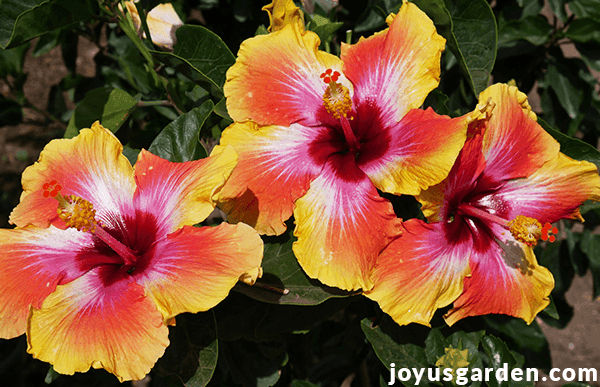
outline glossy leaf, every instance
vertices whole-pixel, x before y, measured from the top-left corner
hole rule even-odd
[[[320,282],[309,278],[300,266],[292,250],[292,244],[296,239],[292,234],[292,230],[278,237],[265,237],[264,257],[262,262],[263,276],[258,283],[281,290],[285,289],[289,293],[285,294],[272,290],[241,284],[235,285],[237,290],[257,300],[268,303],[294,305],[315,305],[333,297],[345,297],[355,294],[321,284]]]
[[[570,24],[568,29],[566,33],[566,37],[574,41],[583,43],[592,41],[596,42],[600,42],[600,24],[597,20],[587,19],[576,19]]]
[[[77,106],[69,123],[65,134],[65,138],[71,138],[77,135],[82,128],[89,128],[94,122],[99,120],[102,125],[114,133],[118,130],[135,108],[138,101],[122,90],[105,87],[89,91],[83,100]]]
[[[538,123],[561,144],[561,152],[574,159],[579,160],[584,160],[593,163],[600,171],[600,151],[588,144],[576,138],[570,137],[550,127],[545,121],[538,117]]]
[[[183,25],[176,30],[177,42],[175,45],[173,54],[156,51],[152,51],[153,56],[164,63],[174,68],[202,86],[208,83],[222,94],[222,88],[225,81],[225,76],[228,69],[235,61],[235,57],[219,36],[204,27],[191,25]]]
[[[547,19],[540,15],[534,15],[521,20],[513,20],[503,23],[499,26],[498,37],[498,47],[513,47],[518,41],[526,41],[536,46],[539,46],[544,44],[551,38],[552,28],[548,23]]]
[[[445,36],[452,52],[457,59],[473,91],[477,95],[487,87],[491,72],[496,58],[497,36],[497,28],[494,15],[488,3],[484,0],[462,0],[454,1],[446,0],[445,4],[452,18],[452,36]]]
[[[148,151],[156,155],[173,162],[183,162],[202,158],[207,156],[207,152],[199,141],[199,134],[204,123],[213,110],[214,105],[212,101],[208,100],[200,106],[181,116],[162,130],[149,147]]]
[[[390,370],[390,364],[394,363],[399,368],[407,368],[426,369],[428,365],[427,355],[422,347],[411,343],[400,344],[387,334],[379,327],[373,327],[372,322],[368,319],[361,320],[361,328],[367,339],[371,344],[376,355],[387,369]],[[416,386],[417,382],[413,373],[408,381],[401,382],[407,386]]]
[[[175,375],[184,382],[186,387],[205,387],[212,377],[216,367],[218,358],[218,343],[215,318],[213,311],[181,315],[176,317],[176,326],[171,328],[169,334],[170,344],[162,358],[156,363],[155,370],[161,375]]]
[[[3,0],[0,4],[0,47],[5,48],[14,47],[36,37],[51,31],[87,19],[98,13],[98,2],[90,0]]]
[[[496,337],[489,335],[485,335],[481,341],[482,347],[489,359],[489,364],[495,371],[493,376],[501,376],[505,380],[500,381],[497,377],[492,377],[488,382],[490,387],[499,387],[508,386],[511,377],[510,373],[513,368],[517,365],[517,361],[503,341]],[[503,375],[496,372],[501,369],[504,369],[508,371]],[[505,368],[505,364],[508,366]]]
[[[25,55],[29,47],[28,43],[27,45],[24,45],[10,49],[0,49],[0,78],[5,78],[9,75],[15,75],[23,72],[23,67]]]
[[[600,18],[600,10],[597,0],[575,0],[569,2],[569,7],[570,11],[580,18],[593,18],[597,19]]]

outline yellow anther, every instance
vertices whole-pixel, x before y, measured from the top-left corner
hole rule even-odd
[[[519,215],[508,223],[509,229],[511,233],[516,240],[526,244],[532,247],[536,246],[537,242],[542,236],[542,225],[538,220],[524,216]]]
[[[68,227],[73,227],[80,231],[88,231],[93,232],[96,230],[97,222],[95,218],[95,211],[92,204],[88,201],[77,196],[71,195],[64,197],[59,194],[57,199],[60,204],[57,210],[57,212],[61,220],[63,220]]]
[[[352,102],[348,88],[332,80],[329,84],[323,96],[323,100],[325,108],[335,119],[339,119],[343,116],[346,117],[347,113],[351,111],[352,107]]]

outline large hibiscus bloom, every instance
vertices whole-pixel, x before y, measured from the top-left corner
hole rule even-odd
[[[294,252],[307,274],[328,285],[348,289],[371,289],[369,274],[376,257],[400,232],[400,221],[394,213],[391,203],[379,195],[378,190],[396,195],[407,194],[416,195],[429,186],[439,183],[448,173],[465,141],[466,129],[471,116],[454,119],[436,114],[432,109],[418,110],[427,94],[439,84],[440,56],[446,41],[436,33],[433,22],[412,3],[404,3],[397,14],[388,16],[389,28],[353,45],[342,44],[341,58],[318,50],[320,42],[316,34],[305,30],[302,14],[291,0],[275,2],[265,8],[270,13],[272,33],[245,40],[241,46],[236,63],[229,70],[224,88],[229,113],[235,122],[223,132],[216,154],[229,144],[239,153],[238,166],[218,196],[219,204],[233,220],[247,222],[263,234],[278,235],[286,230],[285,221],[293,214],[296,222]]]
[[[23,173],[23,192],[20,203],[11,214],[11,220],[18,228],[0,230],[0,337],[11,338],[27,332],[28,350],[34,357],[52,364],[58,373],[86,372],[91,367],[104,368],[122,380],[142,379],[169,345],[167,325],[172,324],[177,313],[205,311],[223,300],[240,277],[251,283],[259,275],[262,256],[262,241],[253,229],[244,224],[197,228],[191,226],[205,219],[215,206],[212,197],[222,186],[236,164],[236,154],[230,147],[215,157],[184,163],[171,163],[142,150],[134,169],[122,154],[122,146],[110,131],[95,123],[91,129],[84,129],[75,139],[51,141],[41,153],[39,161]]]
[[[415,322],[427,325],[436,309],[454,303],[453,307],[445,317],[449,325],[467,316],[496,313],[519,317],[530,323],[549,303],[548,297],[554,285],[553,277],[547,269],[538,265],[532,249],[540,237],[547,239],[550,223],[566,218],[582,220],[578,208],[586,199],[600,200],[600,178],[596,167],[589,162],[573,160],[559,152],[560,145],[538,124],[525,95],[512,86],[497,83],[480,94],[480,103],[491,100],[495,106],[488,121],[479,121],[471,124],[467,141],[448,177],[441,183],[422,193],[418,198],[430,223],[414,219],[404,222],[404,235],[391,243],[381,256],[373,272],[374,288],[365,294],[376,302],[401,325]]]

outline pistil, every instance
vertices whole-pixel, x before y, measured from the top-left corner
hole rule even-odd
[[[479,218],[480,219],[489,221],[500,225],[504,228],[510,231],[515,240],[519,241],[529,246],[534,247],[540,238],[547,240],[547,231],[545,239],[543,233],[546,227],[542,228],[541,223],[536,219],[520,215],[516,216],[515,219],[509,221],[500,217],[466,203],[462,203],[457,209],[456,212],[462,215]]]
[[[60,193],[63,187],[54,180],[43,185],[44,192],[43,196],[47,198],[50,197],[58,201],[59,205],[57,212],[61,220],[63,220],[68,227],[76,228],[78,231],[89,232],[94,234],[105,243],[123,259],[125,265],[134,265],[136,261],[137,257],[133,251],[105,231],[95,218],[95,212],[92,203],[80,197],[73,195],[62,196]]]
[[[337,71],[328,68],[321,76],[324,82],[328,85],[323,96],[323,101],[325,109],[336,119],[340,121],[345,139],[350,151],[356,153],[359,149],[359,144],[352,130],[349,120],[355,118],[351,116],[352,108],[352,102],[348,88],[337,82],[341,74]]]

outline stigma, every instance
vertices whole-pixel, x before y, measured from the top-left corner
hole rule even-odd
[[[326,110],[336,119],[340,119],[348,116],[352,109],[352,102],[348,88],[337,82],[341,74],[337,71],[333,71],[332,69],[328,69],[320,75],[324,83],[328,85],[323,96],[323,103]]]
[[[73,195],[62,196],[60,193],[62,186],[57,183],[56,179],[44,184],[42,188],[44,189],[43,196],[47,198],[50,197],[56,199],[59,203],[57,210],[59,218],[69,227],[75,228],[79,231],[84,231],[95,232],[97,224],[95,217],[96,212],[91,203],[83,198]]]

